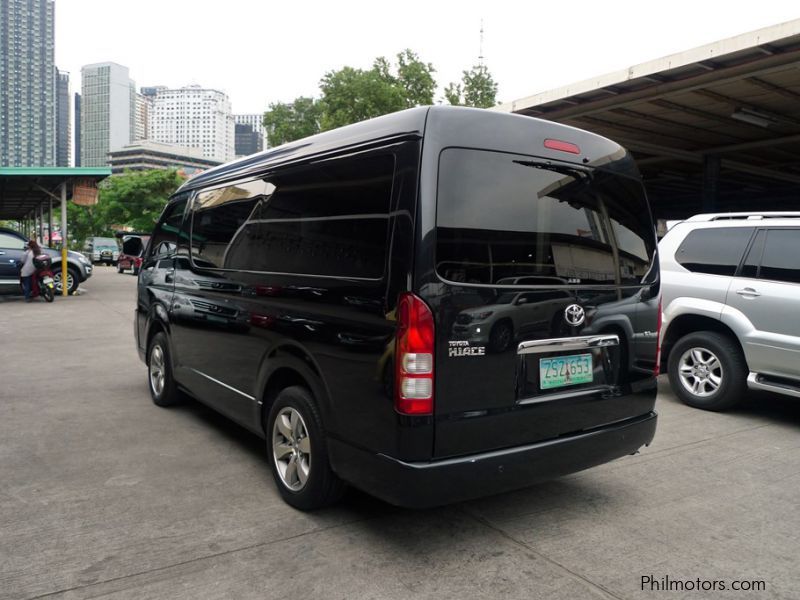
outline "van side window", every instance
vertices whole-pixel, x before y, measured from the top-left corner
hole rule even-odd
[[[178,200],[174,201],[167,206],[158,223],[154,230],[150,245],[149,257],[159,258],[172,255],[176,247],[177,240],[177,236],[181,226],[186,205],[189,197],[188,193],[183,193]]]
[[[267,192],[268,185],[262,180],[250,180],[202,191],[196,197],[193,202],[191,225],[191,256],[195,266],[206,268],[231,268],[226,262],[226,253],[230,244],[242,231],[256,204]]]
[[[385,261],[395,157],[389,154],[367,157],[335,159],[275,176],[268,181],[276,186],[269,199],[261,203],[243,231],[231,244],[226,259],[227,268],[269,272],[377,279],[383,277]]]

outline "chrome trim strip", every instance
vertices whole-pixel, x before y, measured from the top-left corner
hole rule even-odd
[[[256,401],[255,397],[254,397],[239,390],[204,373],[193,368],[189,368],[189,370],[217,384],[242,396],[247,398],[252,401]]]
[[[608,334],[606,335],[585,336],[562,338],[556,338],[540,340],[526,341],[521,342],[518,346],[517,355],[530,354],[534,354],[591,348],[599,348],[619,345],[619,336],[615,334]]]
[[[748,388],[753,389],[767,391],[800,398],[800,388],[796,388],[787,384],[771,383],[768,381],[760,381],[761,375],[754,372],[750,372],[747,379]]]
[[[523,399],[517,401],[517,405],[522,406],[536,404],[582,396],[592,395],[608,391],[613,386],[600,386],[592,388],[567,391],[540,395]]]

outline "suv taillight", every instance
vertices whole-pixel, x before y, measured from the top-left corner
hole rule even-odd
[[[660,373],[661,349],[661,340],[662,318],[662,301],[659,297],[656,334],[657,338],[657,344],[656,361],[654,371],[654,376],[658,377]]]
[[[397,313],[397,323],[395,355],[395,408],[398,413],[406,415],[433,415],[434,352],[435,332],[433,314],[427,305],[419,298],[411,293],[402,293],[399,299]]]

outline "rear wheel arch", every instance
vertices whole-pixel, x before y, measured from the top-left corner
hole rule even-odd
[[[685,314],[677,317],[671,321],[662,339],[661,350],[661,361],[662,373],[667,371],[670,353],[676,342],[687,334],[702,331],[712,331],[727,337],[738,346],[743,353],[743,347],[735,332],[721,321],[707,316],[692,314]]]
[[[322,419],[327,428],[331,422],[330,415],[331,409],[328,391],[324,383],[320,372],[314,360],[301,350],[293,347],[285,347],[270,353],[265,362],[266,368],[262,373],[257,389],[262,390],[260,397],[261,402],[259,418],[259,424],[266,434],[265,426],[273,403],[282,390],[294,386],[298,386],[308,389],[321,413]]]
[[[170,357],[174,364],[174,351],[172,344],[168,322],[165,308],[159,304],[155,304],[151,309],[147,322],[145,336],[145,345],[144,347],[146,354],[149,350],[150,344],[154,336],[160,333],[164,333],[170,352]]]

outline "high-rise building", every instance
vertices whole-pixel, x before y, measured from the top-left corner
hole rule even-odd
[[[61,167],[69,167],[70,165],[72,136],[71,135],[69,73],[57,69],[56,122],[56,166]]]
[[[75,133],[74,154],[76,167],[81,167],[81,95],[77,91],[74,95],[74,113]]]
[[[0,0],[0,166],[54,166],[56,161],[56,76],[54,62],[54,0]]]
[[[256,113],[254,114],[235,114],[234,119],[236,124],[241,124],[250,126],[252,130],[260,135],[263,141],[261,149],[268,147],[267,132],[263,125],[263,121],[264,113]]]
[[[135,98],[135,123],[133,141],[136,141],[149,139],[149,116],[151,100],[149,97],[137,92]]]
[[[128,68],[111,62],[82,66],[81,123],[81,165],[87,167],[108,165],[108,151],[118,149],[131,143],[135,130],[135,83],[130,79]]]
[[[160,89],[154,97],[149,121],[150,139],[154,141],[201,149],[205,158],[225,162],[235,157],[234,136],[234,124],[230,101],[225,93],[216,90],[203,88],[195,85],[177,89]]]
[[[262,135],[254,131],[251,125],[235,123],[235,152],[236,156],[247,156],[259,152],[263,150],[263,140]]]

